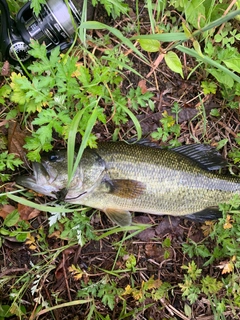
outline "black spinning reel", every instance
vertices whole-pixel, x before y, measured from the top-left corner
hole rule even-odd
[[[60,50],[64,50],[70,46],[72,42],[71,42],[77,28],[80,24],[81,20],[81,11],[78,5],[72,0],[47,0],[46,3],[41,6],[41,10],[38,16],[35,15],[31,7],[31,3],[29,2],[24,5],[18,12],[15,20],[11,18],[6,0],[0,0],[0,9],[1,13],[0,28],[0,61],[8,60],[11,63],[16,64],[20,60],[23,62],[27,61],[30,57],[29,52],[29,44],[31,39],[37,40],[40,43],[45,43],[45,44],[49,53],[55,46],[60,46]]]

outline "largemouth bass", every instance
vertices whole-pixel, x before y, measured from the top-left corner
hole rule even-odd
[[[84,152],[78,167],[71,182],[67,188],[68,179],[67,170],[67,151],[61,151],[51,152],[44,156],[41,163],[33,163],[33,176],[18,176],[17,183],[45,195],[57,198],[59,194],[65,194],[65,201],[98,209],[106,213],[113,222],[123,226],[130,225],[132,220],[130,211],[141,212],[152,214],[194,217],[203,220],[213,219],[219,217],[218,204],[229,201],[234,194],[240,194],[240,178],[229,175],[222,175],[211,171],[226,166],[226,162],[215,149],[200,144],[188,145],[168,150],[143,144],[129,144],[122,142],[99,143],[97,149],[91,149],[87,148]]]

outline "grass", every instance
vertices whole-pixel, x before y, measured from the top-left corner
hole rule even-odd
[[[237,2],[230,6],[227,1],[159,1],[155,3],[148,1],[136,1],[136,6],[131,13],[123,1],[99,1],[107,15],[111,14],[116,20],[110,22],[86,21],[87,1],[84,1],[83,18],[73,45],[67,52],[61,53],[57,47],[48,55],[44,46],[32,41],[30,52],[33,58],[20,74],[15,67],[10,66],[10,74],[3,79],[0,90],[1,116],[0,148],[0,178],[2,182],[0,236],[1,234],[0,319],[7,319],[14,316],[18,319],[58,319],[60,313],[62,318],[72,319],[76,313],[82,319],[179,319],[200,318],[206,315],[219,319],[238,319],[240,310],[239,245],[239,198],[235,197],[230,204],[222,204],[223,218],[216,222],[200,224],[169,218],[171,222],[159,216],[141,217],[140,222],[127,228],[109,227],[109,222],[96,211],[56,203],[26,190],[18,189],[11,182],[26,160],[25,156],[20,159],[13,154],[23,155],[23,145],[28,161],[40,161],[42,151],[66,147],[68,155],[68,176],[70,182],[86,146],[96,147],[98,140],[117,140],[150,136],[165,146],[176,146],[183,143],[204,142],[216,147],[230,159],[230,170],[238,175],[239,151],[238,115],[240,90],[238,40],[238,21],[240,12]],[[21,123],[21,130],[12,135],[11,144],[6,138],[6,128],[16,122]],[[148,117],[159,120],[150,125],[145,121]],[[24,131],[25,143],[18,138]],[[80,147],[75,156],[75,148],[79,143]],[[33,1],[37,9],[39,1]],[[21,252],[21,262],[17,257]]]

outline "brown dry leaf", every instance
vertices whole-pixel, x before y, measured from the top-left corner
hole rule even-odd
[[[231,229],[233,225],[232,226],[233,218],[232,220],[230,215],[227,215],[225,224],[224,224],[223,228],[226,229]]]
[[[231,261],[229,262],[224,264],[223,267],[222,274],[231,273],[233,271],[234,267],[233,263]]]
[[[10,123],[9,121],[8,136],[8,149],[9,153],[13,153],[17,156],[22,160],[25,161],[25,152],[23,148],[23,146],[25,143],[25,137],[28,135],[23,131],[21,130],[20,125],[16,122],[11,121]]]
[[[29,239],[25,242],[29,247],[29,249],[34,250],[36,250],[37,246],[36,245],[36,241],[34,237],[35,236],[33,236],[29,233],[27,238]]]
[[[165,216],[162,220],[158,225],[155,230],[157,235],[159,236],[163,236],[167,234],[174,234],[178,236],[182,236],[184,231],[183,228],[179,227],[181,219],[176,217]]]
[[[10,214],[14,209],[15,211],[15,207],[11,205],[3,205],[5,206],[1,206],[0,209],[0,218],[1,216],[4,220],[8,214]]]
[[[34,218],[40,214],[42,212],[38,210],[21,204],[19,202],[18,207],[18,209],[21,219],[27,221]]]
[[[146,84],[146,80],[143,79],[139,81],[138,86],[139,87],[140,87],[142,95],[143,94],[145,94],[148,90]]]
[[[84,272],[79,268],[72,264],[68,269],[70,273],[72,273],[75,280],[79,280],[82,279]]]
[[[76,251],[72,248],[68,248],[63,251],[63,258],[58,265],[55,271],[55,276],[57,280],[61,280],[64,276],[64,269],[67,269],[69,266],[69,261],[68,259],[69,255],[73,254]]]
[[[48,234],[48,238],[59,238],[61,233],[60,230],[57,230],[55,231],[49,235]]]
[[[217,266],[221,269],[222,269],[222,274],[231,273],[234,269],[234,263],[236,260],[236,256],[234,256],[230,259],[232,260],[220,262],[220,265]]]
[[[155,233],[155,232],[154,228],[149,228],[145,230],[144,230],[135,236],[137,238],[142,241],[145,241],[146,242],[152,239],[156,236]]]
[[[5,61],[2,68],[1,72],[1,76],[10,76],[10,63],[7,61]]]
[[[209,236],[209,234],[213,231],[215,223],[214,221],[207,221],[206,220],[205,225],[201,226],[201,228],[205,237]]]

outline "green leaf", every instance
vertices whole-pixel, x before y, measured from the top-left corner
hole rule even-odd
[[[187,1],[187,4],[184,11],[186,16],[186,21],[188,21],[190,23],[197,29],[204,26],[205,22],[205,21],[204,17],[206,16],[205,13],[205,9],[204,5],[201,1],[197,0],[190,0],[192,1]]]
[[[99,0],[99,1],[104,7],[109,16],[113,16],[114,19],[122,14],[127,14],[128,10],[129,9],[128,4],[124,3],[124,1],[122,0]],[[92,2],[94,6],[99,2],[97,0],[93,0]]]
[[[232,58],[228,60],[223,60],[223,61],[228,68],[231,69],[236,72],[240,73],[240,58]]]
[[[184,311],[186,316],[190,319],[192,318],[192,310],[190,306],[189,305],[185,303],[184,306]]]
[[[25,242],[28,236],[29,232],[20,232],[22,233],[18,233],[16,236],[16,240],[20,242]]]
[[[226,74],[226,76],[230,77],[239,83],[240,83],[240,77],[219,63],[213,60],[207,56],[201,55],[200,55],[194,50],[181,45],[177,45],[176,47],[178,50],[187,54],[198,59],[198,60],[202,61],[207,64],[209,64],[214,67],[219,69],[219,73],[221,71]],[[233,81],[230,82],[232,83],[228,86],[231,87],[232,87],[233,83]],[[218,80],[217,76],[216,76],[213,74],[217,79]],[[211,71],[213,70],[212,68]],[[219,82],[221,82],[220,80]],[[227,81],[226,82],[227,84]]]
[[[182,23],[182,26],[185,34],[188,39],[192,38],[192,34],[188,27],[187,27],[185,23]]]
[[[31,0],[31,6],[29,7],[33,8],[33,11],[36,15],[37,17],[39,14],[41,9],[41,5],[46,3],[46,0]]]
[[[217,69],[209,68],[208,70],[217,80],[219,82],[223,84],[228,88],[232,88],[234,84],[234,82],[233,78],[229,74]]]
[[[142,49],[148,52],[158,52],[160,48],[160,42],[158,40],[150,39],[140,39],[138,40],[140,45]]]
[[[218,142],[217,149],[218,150],[224,147],[228,142],[229,141],[227,137],[226,139],[223,139]]]
[[[215,117],[219,117],[220,115],[219,109],[215,108],[211,110],[210,115]]]
[[[4,319],[9,318],[13,316],[13,315],[10,311],[10,306],[8,305],[2,305],[1,303],[0,308],[0,319],[2,320],[6,320]]]
[[[217,89],[217,85],[214,82],[210,81],[202,81],[201,84],[201,86],[205,95],[212,93],[215,94]]]
[[[172,51],[169,51],[165,56],[165,61],[168,67],[173,71],[180,74],[182,78],[184,78],[182,69],[182,65],[180,60],[176,53]]]
[[[208,276],[207,276],[201,280],[202,286],[202,290],[205,294],[209,295],[210,294],[216,294],[222,288],[223,284],[223,283],[212,277]]]
[[[7,215],[4,221],[4,225],[7,227],[11,227],[15,225],[18,221],[20,217],[20,216],[17,210],[13,210],[10,214]]]
[[[91,80],[91,76],[89,70],[89,69],[84,66],[80,66],[79,71],[80,71],[80,75],[78,77],[80,81],[81,81],[84,86],[90,85],[89,84]]]
[[[32,55],[34,58],[43,60],[48,66],[49,62],[49,61],[47,57],[47,51],[46,46],[45,44],[41,44],[37,41],[32,40],[30,44],[31,49],[28,51],[30,55]]]

